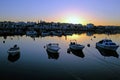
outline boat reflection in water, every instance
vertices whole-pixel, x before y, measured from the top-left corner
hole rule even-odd
[[[69,53],[70,55],[71,51],[73,55],[74,53],[74,55],[79,57],[84,58],[85,56],[82,50],[75,50],[68,48],[67,53]]]
[[[118,58],[119,56],[117,52],[116,51],[108,50],[98,47],[96,47],[102,56],[108,57],[112,56]]]
[[[14,46],[9,49],[8,49],[7,53],[8,51],[8,60],[12,62],[13,62],[17,61],[20,57],[20,49],[17,45],[16,43]]]
[[[56,61],[59,57],[59,53],[58,52],[54,53],[50,52],[47,50],[46,51],[48,55],[48,59],[56,59]]]
[[[15,55],[14,55],[10,53],[9,52],[8,59],[9,61],[13,62],[17,61],[20,57],[20,52],[16,52]]]

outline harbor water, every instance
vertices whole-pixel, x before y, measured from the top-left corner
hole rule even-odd
[[[96,47],[96,42],[97,42],[105,38],[110,39],[116,43],[116,44],[120,45],[120,34],[94,34],[92,35],[84,33],[80,33],[82,34],[76,34],[64,36],[50,36],[40,37],[42,36],[36,37],[32,37],[24,35],[22,36],[1,36],[0,39],[0,80],[120,80],[120,47],[114,52],[98,50]],[[86,47],[81,51],[83,52],[67,52],[68,48],[69,48],[70,40],[75,40],[73,39],[77,40],[77,44],[78,42]],[[55,54],[54,54],[47,52],[45,46],[50,43],[58,43],[60,48],[59,53]],[[9,53],[7,53],[8,49],[14,46],[16,43],[20,48],[20,53],[17,55],[13,57],[9,56]]]

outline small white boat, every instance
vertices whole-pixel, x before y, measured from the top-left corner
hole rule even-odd
[[[8,53],[12,55],[15,55],[19,53],[20,52],[20,48],[16,45],[13,46],[13,47],[8,50]]]
[[[32,30],[33,31],[27,31],[26,34],[28,36],[37,35],[37,32]]]
[[[96,43],[96,47],[98,47],[108,50],[112,50],[113,51],[118,50],[116,49],[120,46],[118,45],[111,40],[109,39],[102,39],[104,40],[100,40],[100,41]]]
[[[82,50],[85,46],[80,44],[79,43],[78,45],[76,40],[71,40],[69,46],[70,49],[75,50]]]
[[[54,36],[62,36],[62,32],[60,31],[51,31],[50,34]]]
[[[43,32],[42,31],[41,36],[49,36],[51,34],[48,32]]]
[[[71,32],[63,32],[63,33],[65,36],[74,34]]]
[[[51,43],[47,44],[46,48],[47,46],[47,51],[48,51],[52,53],[58,53],[58,51],[60,48],[58,43]]]

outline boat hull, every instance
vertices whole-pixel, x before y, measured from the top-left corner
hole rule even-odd
[[[60,49],[55,49],[47,48],[47,51],[51,53],[58,53],[58,50]]]
[[[49,43],[51,44],[47,44],[47,49],[46,47],[47,51],[48,51],[52,53],[57,53],[60,48],[58,44],[56,43]]]
[[[20,53],[20,52],[19,48],[18,50],[8,50],[8,53],[14,56],[15,55],[18,53]]]
[[[81,50],[85,47],[81,45],[80,46],[72,45],[71,45],[70,44],[70,49],[73,50]]]
[[[42,37],[47,36],[49,36],[51,34],[47,32],[42,32],[41,35]]]
[[[97,43],[96,42],[96,47],[99,47],[103,49],[114,51],[116,51],[119,46],[108,46]]]

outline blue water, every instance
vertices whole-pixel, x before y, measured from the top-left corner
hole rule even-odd
[[[71,36],[63,36],[59,37],[55,36],[39,37],[35,37],[33,38],[25,35],[23,36],[7,36],[7,38],[4,38],[2,35],[0,38],[0,80],[120,80],[120,54],[120,47],[118,48],[116,52],[112,55],[108,54],[111,52],[99,53],[102,52],[95,48],[95,43],[102,39],[107,38],[113,40],[115,43],[120,45],[120,34],[109,35],[103,34],[95,34],[91,36],[86,35],[88,34],[82,33],[84,34],[74,34]],[[76,39],[78,44],[79,43],[86,46],[85,47],[82,52],[78,53],[80,52],[72,53],[73,52],[67,53],[67,50],[69,47],[70,40],[74,40],[72,39]],[[43,47],[47,44],[52,42],[55,42],[60,44],[58,45],[62,48],[59,51],[59,53],[54,55],[54,54],[47,53],[45,48]],[[20,54],[14,57],[10,57],[8,53],[7,52],[8,49],[14,45],[15,44],[17,44],[20,48]],[[90,44],[90,47],[87,46],[87,44]],[[93,37],[95,36],[96,38]]]

